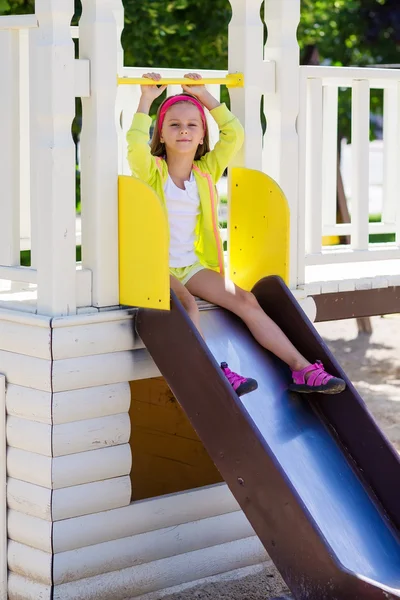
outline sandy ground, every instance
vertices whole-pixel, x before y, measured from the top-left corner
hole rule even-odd
[[[400,315],[372,318],[373,331],[372,335],[358,334],[356,321],[352,320],[316,324],[317,328],[366,402],[369,408],[388,437],[400,453]],[[224,600],[262,600],[284,598],[287,591],[279,575],[271,564],[255,567],[251,573],[245,570],[241,579],[231,579],[228,575],[218,581],[212,580],[191,588],[181,589],[178,593],[162,595],[167,600]],[[148,600],[154,600],[149,595]]]
[[[382,317],[375,317],[371,319],[373,330],[372,337],[364,334],[358,335],[356,321],[352,320],[317,324],[316,327],[331,349],[363,398],[374,416],[385,433],[400,453],[400,314]]]

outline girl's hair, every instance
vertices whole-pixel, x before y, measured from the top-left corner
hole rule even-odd
[[[166,154],[165,144],[161,142],[160,136],[159,125],[159,120],[161,111],[163,106],[167,99],[160,105],[160,106],[157,112],[156,120],[152,137],[150,147],[152,156],[164,157]],[[194,159],[194,160],[198,160],[205,155],[210,151],[209,134],[207,126],[204,131],[203,144],[198,146]],[[193,104],[189,101],[182,100],[177,102],[176,101],[176,105],[181,104]],[[179,96],[186,95],[190,97],[188,94],[178,94]]]

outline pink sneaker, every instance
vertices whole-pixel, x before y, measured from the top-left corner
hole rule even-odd
[[[232,385],[233,390],[237,393],[238,397],[251,392],[258,388],[258,384],[256,380],[249,378],[245,378],[230,370],[227,363],[223,362],[220,366],[226,377],[231,385]]]
[[[289,386],[289,390],[304,393],[318,392],[328,394],[336,394],[342,392],[346,387],[346,383],[340,378],[335,377],[327,373],[324,368],[322,362],[318,360],[313,364],[299,371],[292,371],[293,383]],[[305,376],[309,374],[307,378]]]

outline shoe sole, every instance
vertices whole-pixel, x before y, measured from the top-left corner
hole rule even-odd
[[[256,390],[258,388],[258,384],[256,380],[250,379],[249,380],[242,384],[237,388],[236,392],[239,397],[249,393]]]
[[[346,383],[342,380],[338,378],[332,378],[327,384],[319,386],[312,386],[305,384],[291,384],[288,389],[295,392],[302,393],[322,393],[328,395],[332,395],[340,393],[346,388]]]

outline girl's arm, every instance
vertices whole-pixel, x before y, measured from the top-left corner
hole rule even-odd
[[[141,96],[136,114],[134,115],[131,127],[127,134],[128,150],[127,158],[133,175],[148,183],[152,178],[156,171],[155,160],[151,153],[149,143],[149,133],[152,122],[149,112],[154,99],[161,95],[165,89],[165,86],[160,87],[154,86],[141,86]],[[161,76],[155,73],[149,73],[142,76],[144,77],[159,80]]]
[[[220,131],[219,141],[215,145],[214,149],[201,158],[200,162],[207,171],[209,171],[215,184],[220,179],[230,162],[240,149],[243,144],[244,138],[244,130],[240,122],[228,109],[225,104],[222,104],[217,100],[206,90],[205,86],[190,86],[190,84],[182,88],[193,95],[207,108],[219,127]],[[185,76],[191,79],[201,79],[201,75],[194,73],[190,73]]]

